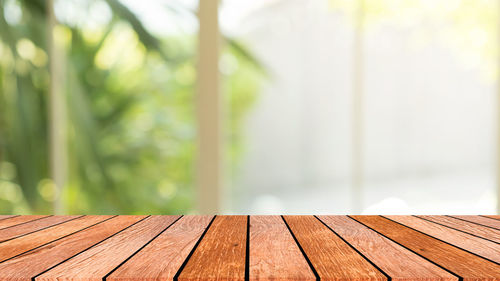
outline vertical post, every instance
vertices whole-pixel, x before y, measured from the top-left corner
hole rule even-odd
[[[54,0],[47,0],[46,4],[47,12],[47,23],[49,68],[50,78],[48,107],[49,133],[49,147],[50,175],[53,181],[55,190],[55,196],[53,204],[54,214],[60,214],[64,213],[61,195],[66,183],[66,166],[67,162],[66,139],[66,109],[65,111],[66,102],[64,92],[64,83],[62,77],[63,72],[62,65],[63,50],[55,38],[54,33],[54,29],[57,23],[54,11]]]
[[[223,156],[222,157],[221,99],[219,91],[219,72],[218,68],[220,36],[218,22],[218,0],[199,0],[199,8],[198,12],[199,24],[198,62],[197,107],[198,133],[197,181],[198,211],[203,214],[215,214],[219,212],[220,208],[223,168],[222,162]]]
[[[353,69],[352,116],[352,162],[351,173],[352,195],[352,213],[361,213],[363,206],[362,202],[363,198],[363,180],[364,176],[363,149],[363,79],[363,41],[364,9],[364,0],[357,0],[357,6],[355,12],[355,25],[353,45]]]

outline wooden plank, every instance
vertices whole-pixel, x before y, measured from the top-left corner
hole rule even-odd
[[[312,216],[284,216],[286,222],[312,264],[322,281],[323,280],[358,280],[387,280],[386,276],[378,270],[333,232],[321,223],[319,220]]]
[[[0,243],[9,240],[41,230],[42,229],[63,223],[77,218],[82,216],[52,216],[14,226],[4,229],[0,229]]]
[[[31,233],[27,235],[3,242],[0,246],[0,262],[4,261],[15,256],[63,237],[107,219],[112,216],[84,216],[55,226]]]
[[[486,240],[452,229],[412,216],[384,216],[390,219],[405,225],[451,244],[494,261],[500,264],[500,245],[487,240]]]
[[[1,229],[9,227],[28,222],[32,221],[46,217],[49,217],[46,215],[27,215],[25,216],[19,216],[8,218],[4,220],[0,220],[0,229]]]
[[[419,217],[437,223],[444,225],[448,227],[474,235],[482,238],[487,239],[496,243],[500,243],[500,230],[498,230],[483,226],[461,220],[455,218],[443,216],[417,216]]]
[[[119,265],[172,224],[180,216],[151,216],[130,227],[96,246],[80,254],[44,273],[34,279],[38,281],[56,281],[84,280],[89,281],[91,280],[100,281],[104,280],[105,276],[111,272]]]
[[[353,220],[345,216],[319,216],[320,219],[334,231],[376,265],[394,280],[438,280],[442,281],[447,280],[458,280],[458,278],[401,246],[382,236]]]
[[[283,220],[280,216],[250,216],[250,223],[249,268],[249,280],[316,280],[316,277],[307,262],[286,226]]]
[[[500,280],[500,266],[470,253],[438,240],[407,227],[379,216],[352,216],[353,218],[376,231],[411,250],[461,277],[466,281],[479,280]]]
[[[209,224],[214,216],[184,216],[135,255],[106,278],[107,281],[130,280],[153,280],[160,281],[172,280],[198,240]]]
[[[486,215],[488,216],[484,216],[487,217],[492,218],[498,220],[500,220],[500,215]]]
[[[9,218],[19,216],[17,215],[0,215],[0,220],[8,219]]]
[[[6,261],[0,264],[0,281],[15,281],[24,280],[28,281],[39,274],[65,260],[81,252],[86,249],[146,217],[144,216],[118,216],[97,224],[91,227],[56,241],[50,243],[35,250],[30,251],[12,259]]]
[[[178,277],[178,281],[191,280],[245,280],[245,269],[247,225],[247,216],[217,216],[188,261]]]
[[[500,230],[500,221],[494,219],[487,216],[474,216],[470,215],[464,216],[459,216],[455,215],[451,217],[453,217],[466,221],[493,228]]]

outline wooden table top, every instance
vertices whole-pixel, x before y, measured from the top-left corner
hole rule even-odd
[[[500,280],[500,216],[94,216],[0,216],[0,280],[32,281],[65,280],[120,280],[124,281],[147,280],[336,280],[342,281],[353,280],[416,280],[423,281],[440,280]]]

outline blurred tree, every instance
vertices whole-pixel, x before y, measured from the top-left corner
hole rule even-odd
[[[81,24],[62,21],[53,29],[55,41],[65,49],[66,57],[64,78],[67,102],[68,183],[60,196],[49,176],[49,143],[47,109],[49,84],[46,7],[43,0],[0,0],[0,213],[52,213],[53,200],[61,200],[67,213],[164,213],[188,213],[193,207],[193,171],[196,134],[194,114],[195,59],[195,34],[186,33],[157,37],[146,28],[136,14],[119,0],[56,1],[56,5],[80,5],[71,8],[84,18],[89,17],[92,5],[103,5],[112,13],[109,21],[93,29]],[[223,56],[227,59],[224,74],[228,106],[232,109],[227,112],[230,164],[235,165],[243,150],[241,127],[244,118],[255,99],[259,83],[265,73],[259,63],[243,45],[233,38],[226,38]],[[194,13],[178,5],[168,4],[169,16],[178,17]]]

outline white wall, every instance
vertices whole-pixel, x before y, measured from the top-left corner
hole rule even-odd
[[[380,201],[392,197],[387,204],[403,206],[414,212],[494,212],[493,194],[494,124],[494,83],[486,78],[480,64],[475,67],[467,67],[461,63],[454,50],[439,38],[438,30],[446,23],[436,23],[423,27],[418,25],[401,28],[389,25],[369,27],[365,36],[364,92],[365,122],[364,154],[366,179],[364,207],[376,204],[366,211],[380,211],[387,206]],[[242,167],[233,183],[235,202],[232,212],[261,213],[265,211],[348,213],[351,145],[352,27],[346,15],[333,9],[326,0],[316,1],[288,0],[268,2],[237,22],[233,20],[232,24],[238,34],[270,69],[271,77],[262,90],[259,101],[249,118],[246,130],[246,153]],[[430,38],[427,43],[415,44],[416,31],[426,34]]]

